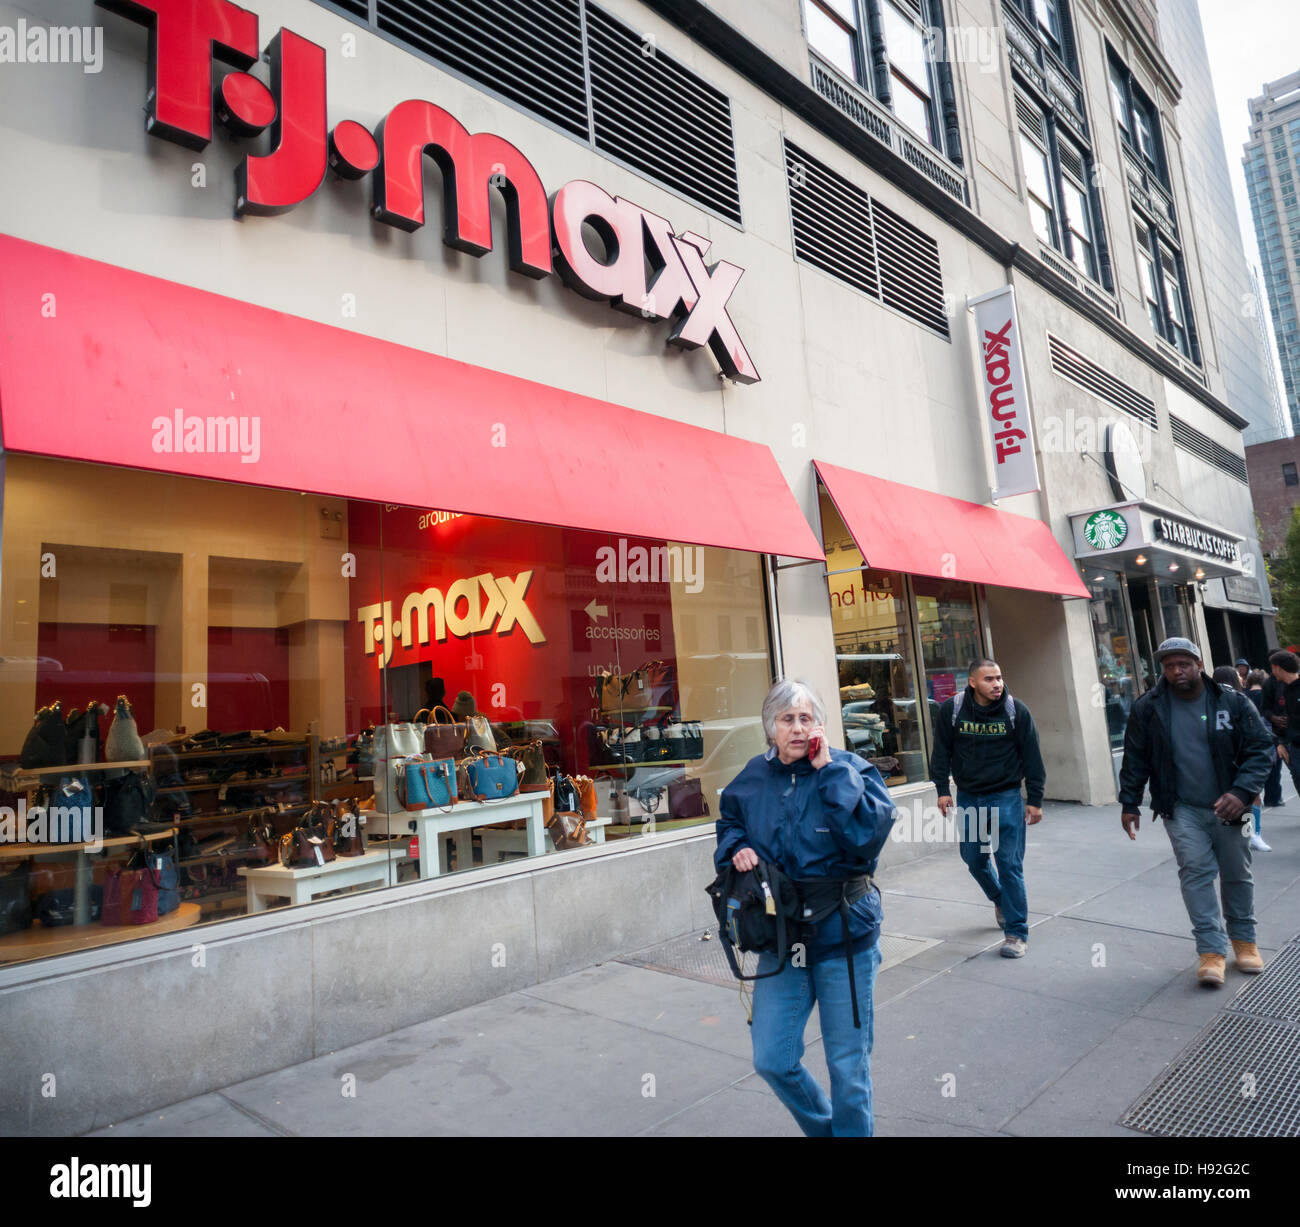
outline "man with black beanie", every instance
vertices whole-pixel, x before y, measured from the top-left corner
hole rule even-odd
[[[1007,691],[998,664],[982,657],[969,663],[969,683],[964,692],[942,704],[935,718],[931,775],[937,791],[939,809],[946,816],[953,803],[949,780],[950,772],[957,784],[957,803],[965,819],[959,848],[962,859],[988,899],[994,903],[996,922],[1005,934],[1000,954],[1008,958],[1022,958],[1027,948],[1028,912],[1023,870],[1026,826],[1041,821],[1046,776],[1034,721],[1027,707]],[[1021,796],[1022,779],[1028,795]]]

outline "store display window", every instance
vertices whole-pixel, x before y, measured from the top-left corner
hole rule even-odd
[[[905,580],[901,574],[865,567],[862,555],[824,490],[821,509],[837,667],[845,746],[874,763],[889,786],[925,779],[922,729],[916,707],[911,626]]]
[[[53,955],[283,906],[713,822],[720,790],[764,744],[759,712],[772,672],[763,571],[757,554],[13,455],[4,458],[0,631],[0,962]]]

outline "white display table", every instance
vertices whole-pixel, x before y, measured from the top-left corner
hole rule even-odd
[[[282,866],[241,866],[237,873],[246,879],[248,913],[253,913],[268,909],[267,898],[283,898],[294,904],[304,903],[319,895],[346,887],[370,885],[394,885],[397,880],[397,864],[400,858],[384,848],[353,857],[339,857],[322,865],[310,865],[298,868],[286,868]]]
[[[540,856],[547,850],[543,821],[543,793],[523,793],[504,800],[481,803],[471,801],[459,802],[450,809],[431,808],[418,811],[364,811],[367,834],[409,834],[412,821],[419,839],[419,868],[421,877],[437,876],[444,871],[438,849],[443,835],[454,834],[458,867],[463,869],[473,865],[471,829],[520,820],[527,821],[527,830],[517,833],[525,839],[527,856]]]

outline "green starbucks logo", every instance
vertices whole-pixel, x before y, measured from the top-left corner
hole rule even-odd
[[[1127,520],[1120,514],[1113,511],[1099,511],[1088,517],[1084,525],[1083,532],[1087,543],[1096,550],[1108,550],[1116,548],[1124,541],[1128,533]]]

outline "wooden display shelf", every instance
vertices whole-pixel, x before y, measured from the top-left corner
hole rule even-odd
[[[266,813],[273,815],[297,816],[295,812],[308,808],[313,802],[306,801],[290,805],[284,811],[267,806],[227,813],[203,813],[176,819],[175,825],[182,828],[193,826],[246,819],[255,815]]]
[[[644,767],[649,768],[672,766],[688,766],[692,763],[702,761],[702,759],[658,759],[646,761],[640,761],[611,764],[588,764],[588,770],[606,771],[633,770]]]
[[[0,772],[0,787],[8,791],[22,791],[35,787],[35,783],[27,783],[23,781],[38,781],[48,777],[69,776],[113,770],[147,769],[153,765],[150,759],[140,760],[125,760],[118,762],[102,762],[82,764],[74,764]]]
[[[105,926],[99,923],[45,928],[36,920],[30,928],[0,937],[0,963],[58,955],[141,937],[151,936],[183,929],[198,923],[200,916],[199,903],[183,901],[176,910],[152,923]]]
[[[0,844],[0,860],[17,859],[25,859],[36,856],[67,852],[84,851],[92,846],[86,842],[56,844]],[[102,840],[100,846],[105,850],[113,848],[137,846],[142,840],[148,843],[175,838],[175,830],[166,830],[147,834],[123,836],[110,836]]]
[[[267,784],[312,783],[310,771],[295,774],[247,779],[229,779],[215,782],[209,781],[197,781],[157,788],[156,793],[160,795],[181,792],[210,790],[225,787],[250,787]]]
[[[172,752],[167,756],[179,759],[212,758],[239,755],[251,756],[263,753],[276,753],[309,749],[307,741],[279,742],[224,747],[207,750],[199,750]],[[156,751],[165,747],[150,747]]]

